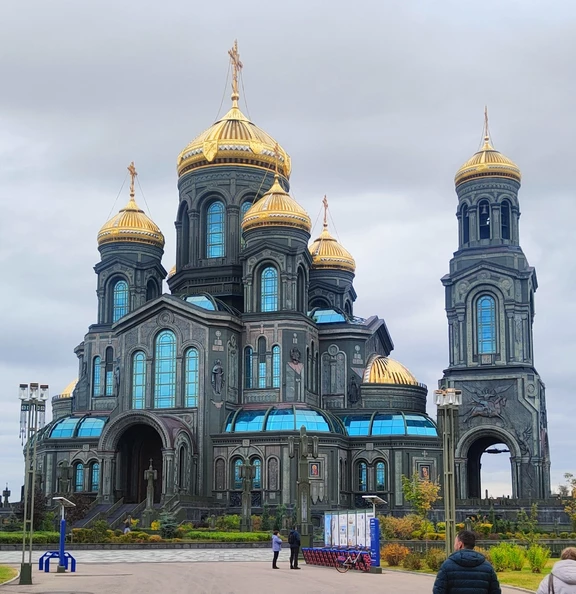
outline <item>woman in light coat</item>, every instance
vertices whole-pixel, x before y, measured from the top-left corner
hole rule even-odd
[[[543,579],[537,591],[537,594],[576,594],[576,548],[570,547],[563,550],[561,556],[561,560],[554,564],[551,574]]]

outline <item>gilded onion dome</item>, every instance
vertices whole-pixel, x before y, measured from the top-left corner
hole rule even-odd
[[[278,158],[278,169],[281,175],[288,178],[291,170],[291,159],[272,137],[249,120],[241,111],[238,106],[239,93],[238,88],[238,76],[242,66],[239,57],[237,41],[229,52],[232,69],[232,107],[225,115],[187,145],[178,156],[177,169],[179,177],[191,170],[203,167],[218,165],[239,165],[260,167],[269,170],[274,170]]]
[[[175,264],[170,270],[167,276],[167,280],[169,279],[176,274],[177,269]]]
[[[75,379],[60,393],[59,397],[62,398],[71,398],[73,392],[76,385],[79,379]]]
[[[305,209],[298,204],[282,187],[279,182],[279,177],[276,173],[273,185],[266,194],[251,206],[242,219],[242,231],[245,232],[251,229],[262,227],[289,227],[301,229],[309,234],[311,230],[311,220]]]
[[[460,167],[455,176],[455,185],[458,186],[470,180],[488,177],[502,177],[512,179],[520,183],[521,181],[521,173],[519,168],[512,160],[493,148],[488,129],[488,121],[487,110],[485,112],[484,142],[482,148]]]
[[[313,267],[317,269],[335,269],[342,270],[354,273],[356,265],[354,259],[350,253],[329,233],[327,220],[328,202],[325,196],[323,200],[324,210],[324,219],[322,232],[309,248],[312,257]]]
[[[363,382],[373,384],[387,384],[402,385],[423,386],[408,369],[399,362],[391,358],[379,355],[373,355],[369,360],[364,372]]]
[[[137,174],[133,162],[128,168],[131,175],[130,196],[128,204],[117,214],[104,224],[98,234],[97,239],[99,247],[110,243],[127,242],[141,243],[163,248],[165,243],[164,237],[158,226],[140,209],[135,200],[134,180]]]

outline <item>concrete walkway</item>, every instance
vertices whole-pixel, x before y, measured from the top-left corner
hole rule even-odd
[[[192,564],[178,563],[131,564],[117,563],[107,565],[95,564],[80,566],[76,574],[44,574],[35,569],[33,575],[34,586],[20,586],[14,583],[1,587],[2,594],[159,594],[166,592],[177,594],[249,594],[269,592],[276,594],[334,594],[372,594],[379,592],[392,592],[396,594],[423,594],[432,592],[433,580],[430,576],[391,572],[375,575],[351,571],[346,574],[340,574],[334,569],[302,565],[301,571],[291,571],[286,561],[280,562],[280,570],[272,570],[270,562],[237,562],[231,564],[197,562]],[[517,590],[503,588],[503,594],[517,594]]]

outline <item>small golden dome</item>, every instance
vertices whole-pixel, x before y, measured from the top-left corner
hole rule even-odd
[[[176,274],[176,265],[174,265],[170,270],[167,276],[167,279],[169,279]]]
[[[242,231],[247,231],[254,228],[266,226],[267,227],[276,226],[297,228],[310,233],[311,229],[311,220],[305,209],[298,204],[289,194],[285,192],[279,182],[278,174],[276,174],[274,182],[269,191],[251,206],[242,219]]]
[[[130,199],[127,205],[108,221],[104,225],[100,230],[97,237],[98,245],[100,246],[111,243],[124,242],[131,242],[147,244],[162,248],[164,247],[165,241],[164,237],[158,226],[139,208],[135,200],[134,179],[137,174],[132,163],[128,168],[131,174],[132,178],[130,189]]]
[[[78,381],[78,379],[74,379],[60,394],[60,398],[70,398]]]
[[[364,372],[363,382],[373,384],[389,384],[402,385],[423,386],[407,368],[397,361],[385,356],[377,355],[373,355],[369,360]]]
[[[323,230],[318,238],[312,244],[309,248],[312,258],[314,268],[319,269],[337,269],[355,273],[355,261],[351,254],[329,233],[327,219],[328,202],[325,196],[323,202],[324,208],[324,217]]]

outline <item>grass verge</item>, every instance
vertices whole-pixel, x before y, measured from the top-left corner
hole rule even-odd
[[[17,570],[12,567],[0,565],[0,584],[4,583],[14,578],[17,574]]]

